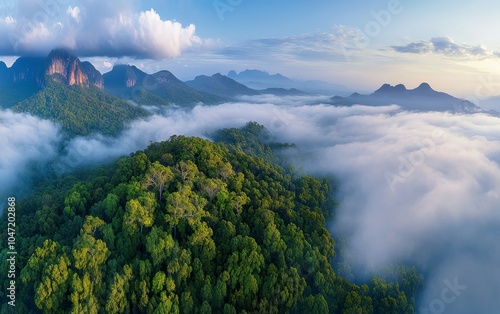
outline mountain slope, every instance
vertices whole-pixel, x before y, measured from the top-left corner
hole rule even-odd
[[[90,62],[86,61],[81,63],[83,69],[87,75],[90,83],[95,85],[97,87],[102,90],[104,89],[104,82],[102,74],[90,63]]]
[[[239,147],[176,135],[167,141],[151,144],[146,150],[137,152],[95,171],[85,171],[58,180],[42,179],[28,199],[15,202],[19,228],[16,264],[23,284],[18,286],[16,309],[20,313],[43,312],[84,313],[414,313],[416,293],[422,279],[414,269],[395,268],[392,281],[374,277],[369,284],[358,286],[337,275],[331,265],[335,243],[326,225],[334,205],[333,188],[329,179],[299,175],[254,154],[258,152],[273,153],[270,145],[259,141],[261,127],[252,124],[241,130],[223,130],[220,138],[236,143]],[[8,276],[0,276],[0,286],[9,286]],[[0,298],[5,313],[7,295],[3,294]],[[6,227],[0,230],[2,238],[8,237]]]
[[[189,86],[200,91],[214,94],[218,96],[223,97],[230,98],[243,95],[251,96],[260,94],[259,92],[244,85],[226,76],[225,76],[218,73],[211,76],[207,76],[203,75],[198,76],[193,80],[184,82]]]
[[[0,107],[8,108],[30,97],[45,86],[47,79],[54,80],[62,84],[70,86],[80,86],[88,89],[93,84],[102,90],[103,84],[102,75],[94,67],[90,62],[82,62],[75,56],[63,49],[56,49],[51,51],[47,57],[19,57],[10,68],[0,65]]]
[[[427,83],[422,83],[417,88],[409,90],[402,84],[394,86],[387,84],[382,85],[379,89],[369,95],[363,95],[355,93],[348,97],[340,97],[338,96],[331,98],[333,105],[352,105],[357,104],[373,106],[381,106],[395,104],[406,110],[425,111],[444,111],[470,113],[483,111],[481,108],[470,102],[462,99],[457,98],[445,93],[433,90]]]
[[[78,86],[69,86],[59,83],[48,78],[45,87],[34,95],[11,108],[18,112],[26,112],[61,124],[63,129],[69,136],[82,135],[87,135],[93,132],[97,132],[107,135],[116,135],[122,130],[126,122],[148,115],[147,111],[138,107],[132,105],[118,98],[104,94],[97,87],[93,86],[86,88]]]
[[[5,82],[0,82],[0,108],[9,108],[31,96],[41,89],[36,83],[30,82],[19,84],[3,81]]]
[[[117,65],[109,72],[103,75],[104,79],[105,91],[113,95],[126,99],[131,99],[142,105],[163,105],[167,104],[186,105],[193,105],[199,103],[212,104],[224,101],[224,98],[208,93],[196,90],[192,88],[177,78],[169,71],[162,71],[149,75],[134,66],[126,65]],[[164,100],[162,103],[158,103],[158,97]],[[156,98],[156,102],[151,103],[147,101],[154,101]],[[139,95],[136,94],[140,91]]]
[[[295,80],[282,75],[278,73],[272,75],[265,71],[255,70],[247,70],[237,73],[233,70],[227,74],[228,77],[253,89],[262,90],[269,88],[296,89],[309,93],[318,94],[346,94],[347,89],[344,86],[332,84],[322,81],[316,80],[312,81],[308,80]]]

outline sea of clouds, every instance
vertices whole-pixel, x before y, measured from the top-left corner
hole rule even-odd
[[[96,135],[76,138],[69,142],[55,165],[61,173],[82,166],[101,163],[146,147],[151,142],[166,140],[173,134],[205,137],[215,130],[226,127],[240,127],[249,121],[255,121],[268,128],[274,140],[297,144],[301,152],[293,161],[306,173],[317,175],[333,175],[339,184],[336,196],[341,205],[329,227],[333,235],[346,236],[346,249],[352,257],[353,269],[365,273],[375,273],[386,265],[403,263],[417,266],[425,276],[425,287],[418,301],[419,313],[493,313],[500,305],[500,244],[500,166],[500,118],[481,114],[465,115],[433,112],[423,113],[402,111],[398,106],[372,107],[365,106],[337,107],[325,104],[309,105],[324,99],[309,97],[285,97],[263,96],[215,106],[197,106],[191,110],[168,110],[144,120],[135,121],[117,139]],[[31,162],[54,158],[60,138],[58,125],[29,116],[3,111],[0,115],[0,139],[3,149],[0,167],[2,194],[11,193],[10,188]]]

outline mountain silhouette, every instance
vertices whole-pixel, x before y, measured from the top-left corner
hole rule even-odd
[[[436,91],[427,83],[423,83],[414,89],[408,89],[402,84],[392,86],[389,84],[384,84],[372,94],[366,95],[355,93],[347,97],[342,97],[336,96],[331,98],[331,104],[349,106],[358,104],[363,105],[376,106],[397,105],[406,110],[419,111],[442,111],[470,113],[483,111],[482,109],[473,103],[463,99],[457,98],[446,93]]]

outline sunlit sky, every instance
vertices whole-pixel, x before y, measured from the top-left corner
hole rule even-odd
[[[0,5],[0,53],[7,64],[11,64],[16,56],[30,54],[45,54],[55,47],[68,47],[84,59],[92,61],[101,72],[108,72],[114,63],[132,63],[149,73],[166,68],[183,80],[191,79],[200,74],[226,73],[230,70],[260,69],[298,79],[318,79],[342,85],[354,91],[372,91],[384,83],[396,84],[401,83],[412,89],[425,81],[436,89],[469,99],[482,98],[500,94],[500,38],[496,32],[500,27],[500,3],[491,0],[485,1],[376,0],[350,1],[318,0],[313,1],[281,0],[142,0],[101,1],[95,0],[54,0],[51,6],[42,5],[48,1],[34,0],[5,0]]]

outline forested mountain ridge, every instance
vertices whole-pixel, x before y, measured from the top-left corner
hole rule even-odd
[[[90,62],[82,62],[75,56],[63,49],[53,49],[47,57],[19,57],[10,68],[0,65],[0,106],[4,108],[9,108],[29,98],[49,84],[54,81],[67,86],[77,86],[89,89],[89,88],[96,87],[102,90],[103,86],[102,75],[94,67]]]
[[[149,115],[146,110],[103,92],[103,77],[90,62],[82,62],[75,56],[63,49],[55,49],[46,58],[40,57],[22,57],[16,60],[12,67],[0,69],[0,105],[18,112],[28,113],[61,124],[65,136],[69,137],[99,133],[106,135],[116,135],[131,121]]]
[[[198,90],[213,93],[219,96],[224,97],[230,98],[243,95],[253,96],[261,94],[258,91],[250,88],[226,76],[217,73],[211,76],[202,75],[198,76],[193,80],[185,82],[187,85]]]
[[[131,121],[148,115],[150,113],[137,105],[162,106],[175,104],[193,106],[200,103],[211,104],[223,102],[225,99],[209,93],[201,92],[191,88],[168,71],[161,71],[150,76],[135,67],[127,66],[119,66],[103,76],[89,61],[81,62],[78,57],[63,49],[55,49],[46,57],[19,57],[9,69],[4,63],[0,64],[0,107],[11,108],[15,111],[28,113],[61,124],[66,136],[85,135],[100,133],[107,135],[116,135]],[[135,104],[130,103],[131,99]]]
[[[252,96],[268,94],[283,96],[294,96],[306,95],[308,94],[293,88],[292,89],[276,88],[268,88],[261,90],[252,89],[227,76],[217,73],[211,76],[202,75],[198,76],[193,80],[184,82],[189,86],[200,91],[217,95],[217,96],[229,99],[240,96]]]
[[[199,103],[212,104],[223,102],[228,99],[223,97],[217,96],[209,92],[199,91],[191,87],[177,78],[171,72],[164,70],[150,75],[133,66],[127,65],[115,65],[111,71],[104,74],[104,84],[106,92],[119,97],[132,100],[142,105],[163,105],[167,104],[186,105],[195,105]]]
[[[252,123],[241,130],[229,129],[216,133],[217,144],[198,138],[174,136],[168,141],[152,144],[145,150],[134,153],[100,169],[72,175],[59,179],[42,180],[31,196],[17,205],[18,238],[17,243],[19,276],[16,309],[23,313],[99,313],[145,312],[150,313],[386,313],[414,313],[415,295],[421,280],[414,270],[399,268],[399,279],[392,283],[375,277],[369,284],[358,286],[336,275],[329,263],[334,256],[334,242],[326,227],[326,219],[334,206],[331,180],[299,176],[270,161],[275,149],[288,146],[268,143],[262,127]],[[1,266],[6,267],[6,249],[3,247]],[[2,295],[2,310],[6,309],[5,295]],[[6,278],[2,277],[1,285],[6,289]]]
[[[143,109],[118,98],[106,94],[93,85],[88,88],[77,86],[68,86],[52,80],[47,79],[44,87],[39,91],[29,98],[12,107],[12,111],[29,113],[36,116],[53,121],[62,125],[62,129],[66,136],[87,135],[94,133],[100,133],[106,135],[117,135],[124,128],[126,123],[141,117],[145,117],[150,114]]]

